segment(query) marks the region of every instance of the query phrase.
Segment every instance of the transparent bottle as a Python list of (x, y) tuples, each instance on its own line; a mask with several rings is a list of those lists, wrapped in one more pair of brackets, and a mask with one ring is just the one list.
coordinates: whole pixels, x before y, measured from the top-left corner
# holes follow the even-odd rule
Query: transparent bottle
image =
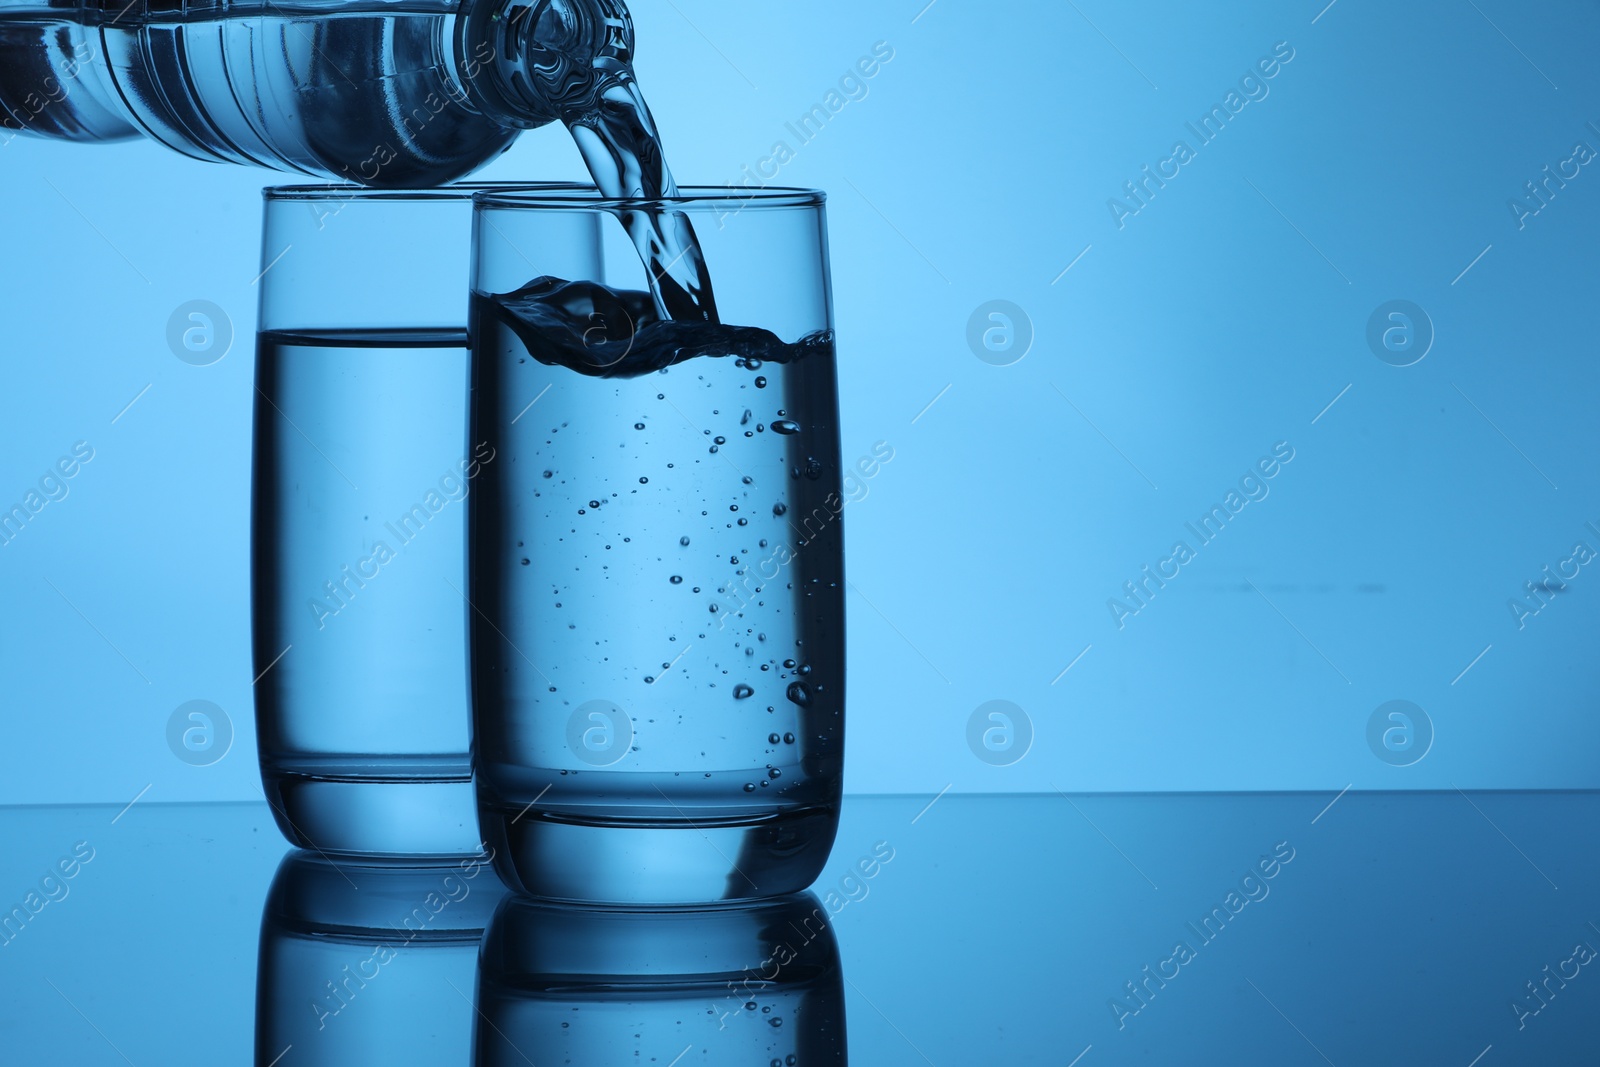
[(621, 0), (65, 0), (0, 0), (0, 139), (24, 132), (82, 142), (115, 141), (144, 134), (187, 156), (329, 177), (375, 187), (412, 188), (442, 184), (471, 172), (506, 150), (520, 131), (570, 116), (573, 108), (594, 99), (596, 84), (631, 78), (632, 22)]

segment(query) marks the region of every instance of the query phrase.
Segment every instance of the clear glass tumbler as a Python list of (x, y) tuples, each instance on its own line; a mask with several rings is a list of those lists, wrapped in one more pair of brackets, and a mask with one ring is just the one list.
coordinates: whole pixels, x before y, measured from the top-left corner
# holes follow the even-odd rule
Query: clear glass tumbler
[(492, 443), (468, 440), (467, 304), (471, 195), (482, 183), (432, 191), (376, 192), (334, 185), (266, 189), (256, 378), (252, 544), (253, 651), (259, 748), (265, 792), (283, 834), (296, 844), (330, 853), (445, 855), (473, 853), (479, 847), (471, 782), (466, 640), (465, 497), (482, 471), (499, 461)]
[[(823, 195), (806, 190), (768, 190), (750, 197), (691, 187), (665, 202), (605, 199), (592, 192), (487, 191), (475, 197), (472, 311), (473, 439), (492, 443), (498, 458), (479, 475), (470, 503), (473, 703), (480, 825), (504, 880), (518, 891), (551, 899), (604, 903), (692, 903), (767, 897), (802, 890), (821, 872), (838, 825), (843, 745), (843, 582), (838, 410)], [(660, 321), (620, 218), (652, 209), (687, 213), (699, 237), (724, 325)]]

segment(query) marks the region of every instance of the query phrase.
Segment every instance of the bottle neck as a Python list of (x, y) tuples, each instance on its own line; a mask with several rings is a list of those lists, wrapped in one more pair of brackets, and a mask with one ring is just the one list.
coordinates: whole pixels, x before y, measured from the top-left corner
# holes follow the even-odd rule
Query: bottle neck
[(463, 0), (456, 23), (454, 75), (475, 107), (505, 127), (530, 128), (559, 120), (569, 120), (588, 112), (611, 82), (630, 77), (634, 35), (631, 17), (621, 0)]

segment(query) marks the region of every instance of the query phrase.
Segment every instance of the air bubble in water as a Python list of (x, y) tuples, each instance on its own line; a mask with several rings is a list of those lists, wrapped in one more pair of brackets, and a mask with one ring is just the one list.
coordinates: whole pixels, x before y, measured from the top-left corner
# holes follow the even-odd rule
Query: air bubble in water
[(747, 684), (741, 683), (735, 686), (733, 693), (735, 699), (743, 700), (751, 697), (754, 693), (754, 689)]
[(786, 696), (791, 702), (801, 707), (809, 707), (811, 700), (811, 692), (804, 682), (794, 682), (787, 687)]
[(773, 431), (784, 435), (792, 435), (800, 432), (800, 426), (794, 421), (787, 419), (779, 419), (770, 424)]

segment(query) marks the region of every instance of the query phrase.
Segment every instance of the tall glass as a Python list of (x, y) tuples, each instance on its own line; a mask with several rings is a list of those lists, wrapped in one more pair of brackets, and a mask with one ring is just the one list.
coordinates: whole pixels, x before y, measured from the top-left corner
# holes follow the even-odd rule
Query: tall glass
[(480, 472), (498, 462), (493, 443), (467, 439), (466, 285), (470, 254), (470, 197), (482, 184), (433, 191), (377, 192), (330, 185), (266, 189), (256, 378), (252, 549), (253, 645), (258, 736), (265, 792), (282, 832), (295, 844), (329, 853), (444, 855), (472, 853), (479, 847), (471, 784), (466, 639), (465, 497)]
[[(473, 437), (498, 449), (470, 497), (473, 696), (480, 824), (503, 880), (522, 892), (553, 899), (605, 903), (690, 903), (765, 897), (802, 890), (820, 873), (836, 831), (841, 788), (843, 732), (843, 580), (838, 413), (823, 195), (805, 190), (771, 190), (746, 197), (693, 187), (663, 203), (605, 199), (591, 192), (491, 191), (476, 196), (472, 309)], [(619, 217), (662, 207), (688, 214), (701, 241), (724, 326), (659, 322)]]

